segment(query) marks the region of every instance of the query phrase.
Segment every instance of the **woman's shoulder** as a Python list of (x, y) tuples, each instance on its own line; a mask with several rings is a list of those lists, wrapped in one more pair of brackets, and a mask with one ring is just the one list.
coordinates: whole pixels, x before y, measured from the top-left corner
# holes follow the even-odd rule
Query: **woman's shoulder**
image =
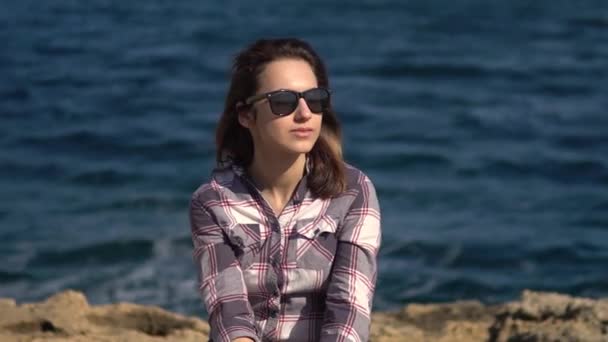
[(371, 180), (365, 172), (358, 168), (346, 162), (344, 162), (347, 187), (347, 191), (361, 191), (362, 187), (366, 187), (373, 186), (373, 184)]
[(203, 204), (210, 201), (216, 201), (220, 200), (220, 194), (232, 188), (236, 176), (233, 170), (230, 168), (223, 167), (223, 168), (218, 167), (213, 169), (209, 177), (205, 180), (192, 192), (191, 197), (192, 200), (197, 200)]
[(348, 214), (350, 210), (354, 210), (358, 212), (364, 208), (366, 213), (371, 210), (377, 210), (378, 206), (375, 187), (366, 173), (357, 167), (348, 163), (344, 162), (346, 183), (346, 189), (342, 192), (331, 199), (330, 207), (328, 211), (332, 212), (335, 216), (344, 218)]

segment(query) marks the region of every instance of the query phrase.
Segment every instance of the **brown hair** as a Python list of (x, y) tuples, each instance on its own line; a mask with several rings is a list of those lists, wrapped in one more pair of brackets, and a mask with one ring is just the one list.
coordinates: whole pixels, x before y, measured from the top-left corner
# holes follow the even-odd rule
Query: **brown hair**
[[(249, 166), (253, 159), (253, 141), (249, 130), (241, 125), (238, 120), (237, 104), (241, 104), (246, 98), (256, 93), (258, 86), (258, 77), (268, 63), (278, 59), (287, 58), (300, 59), (306, 61), (311, 67), (316, 77), (319, 86), (329, 88), (329, 83), (325, 67), (321, 59), (308, 43), (294, 38), (284, 39), (262, 39), (255, 42), (243, 50), (236, 56), (232, 69), (231, 82), (228, 91), (223, 112), (216, 131), (216, 160), (219, 166), (229, 161), (245, 167)], [(307, 177), (307, 183), (312, 194), (316, 197), (329, 198), (343, 192), (346, 188), (345, 168), (343, 163), (340, 125), (331, 105), (323, 113), (323, 117), (321, 131), (318, 139), (308, 155), (312, 162), (312, 167)]]

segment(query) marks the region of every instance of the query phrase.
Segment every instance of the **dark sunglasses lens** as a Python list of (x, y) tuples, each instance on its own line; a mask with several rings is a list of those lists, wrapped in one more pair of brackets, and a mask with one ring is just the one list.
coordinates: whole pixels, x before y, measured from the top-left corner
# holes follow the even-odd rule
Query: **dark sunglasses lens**
[(314, 113), (321, 113), (329, 107), (329, 93), (326, 89), (320, 88), (316, 88), (308, 91), (304, 93), (304, 97), (310, 110)]
[(289, 114), (293, 112), (297, 106), (298, 102), (298, 98), (296, 94), (292, 92), (286, 91), (282, 91), (271, 95), (269, 100), (272, 112), (277, 115), (285, 115)]

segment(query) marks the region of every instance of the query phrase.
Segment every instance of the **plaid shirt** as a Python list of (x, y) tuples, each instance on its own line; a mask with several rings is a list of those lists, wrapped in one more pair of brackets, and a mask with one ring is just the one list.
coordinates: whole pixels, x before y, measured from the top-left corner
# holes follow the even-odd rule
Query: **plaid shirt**
[(211, 327), (210, 342), (230, 341), (238, 337), (249, 337), (256, 341), (368, 341), (372, 302), (377, 274), (377, 255), (381, 238), (379, 205), (373, 184), (363, 172), (346, 163), (348, 189), (337, 197), (324, 200), (312, 197), (304, 176), (278, 218), (242, 168), (231, 164), (214, 170), (210, 182), (201, 185), (192, 195), (189, 209), (191, 230), (194, 247), (193, 256), (199, 272), (199, 289), (207, 310)]

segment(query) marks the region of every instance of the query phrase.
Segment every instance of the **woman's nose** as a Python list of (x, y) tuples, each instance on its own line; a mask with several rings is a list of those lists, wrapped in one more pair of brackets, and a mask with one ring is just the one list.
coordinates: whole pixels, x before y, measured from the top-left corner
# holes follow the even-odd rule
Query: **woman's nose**
[(304, 98), (300, 98), (298, 103), (298, 107), (296, 109), (296, 116), (301, 119), (308, 119), (312, 116), (312, 112), (311, 112), (309, 107)]

